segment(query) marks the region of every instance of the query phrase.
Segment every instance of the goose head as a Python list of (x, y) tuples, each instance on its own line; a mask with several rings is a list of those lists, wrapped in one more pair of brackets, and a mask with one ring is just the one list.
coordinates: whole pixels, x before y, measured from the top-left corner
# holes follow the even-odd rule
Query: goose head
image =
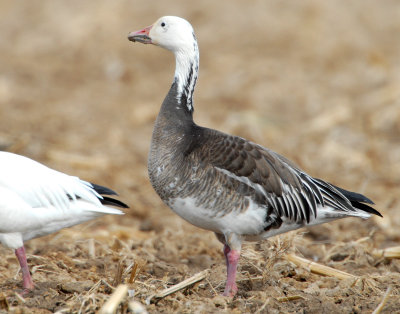
[(175, 53), (186, 50), (191, 50), (196, 40), (192, 26), (189, 22), (182, 18), (174, 16), (165, 16), (160, 18), (152, 25), (138, 31), (131, 32), (127, 37), (130, 41), (156, 45), (169, 50)]
[(197, 79), (199, 66), (199, 54), (197, 42), (192, 26), (189, 22), (182, 18), (174, 16), (165, 16), (160, 18), (152, 25), (138, 31), (131, 32), (127, 37), (130, 41), (156, 45), (169, 50), (174, 53), (176, 61), (176, 66), (174, 78), (174, 85), (176, 88), (176, 100), (179, 105), (185, 104), (184, 108), (187, 108), (188, 113), (193, 113), (192, 98)]

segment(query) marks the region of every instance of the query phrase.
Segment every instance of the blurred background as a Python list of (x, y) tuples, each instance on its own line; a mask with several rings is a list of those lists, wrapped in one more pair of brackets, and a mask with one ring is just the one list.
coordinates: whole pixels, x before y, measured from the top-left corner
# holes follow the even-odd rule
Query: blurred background
[[(187, 265), (189, 274), (194, 272), (190, 260), (202, 256), (207, 260), (198, 266), (198, 270), (217, 264), (222, 285), (225, 271), (220, 245), (211, 233), (190, 226), (165, 207), (152, 189), (147, 177), (147, 155), (154, 120), (172, 81), (175, 67), (173, 55), (164, 49), (128, 42), (127, 34), (151, 24), (162, 15), (177, 15), (189, 20), (194, 27), (200, 48), (200, 74), (195, 95), (195, 121), (199, 124), (244, 137), (285, 155), (311, 175), (322, 178), (344, 188), (363, 193), (372, 199), (385, 218), (374, 218), (367, 222), (350, 219), (315, 228), (306, 239), (310, 244), (321, 233), (331, 241), (350, 241), (373, 234), (370, 245), (378, 248), (398, 244), (400, 240), (400, 4), (397, 0), (321, 1), (261, 1), (242, 2), (201, 0), (194, 3), (185, 1), (47, 1), (0, 1), (0, 148), (30, 157), (60, 171), (115, 189), (122, 200), (130, 205), (124, 217), (109, 217), (27, 243), (28, 252), (52, 260), (52, 251), (62, 250), (67, 257), (75, 258), (82, 239), (95, 238), (102, 243), (103, 255), (108, 254), (104, 246), (112, 245), (116, 239), (128, 244), (125, 252), (133, 260), (139, 255), (147, 261), (148, 277), (163, 277), (164, 273), (151, 273), (151, 258), (143, 253), (145, 243), (165, 241), (165, 247), (152, 246), (154, 261), (163, 260), (169, 265)], [(21, 277), (9, 275), (18, 272), (18, 265), (10, 250), (0, 248), (0, 254), (7, 257), (0, 264), (0, 278), (10, 290), (18, 284)], [(50, 281), (49, 274), (37, 272), (36, 278), (43, 282)], [(105, 270), (103, 276), (113, 276)]]

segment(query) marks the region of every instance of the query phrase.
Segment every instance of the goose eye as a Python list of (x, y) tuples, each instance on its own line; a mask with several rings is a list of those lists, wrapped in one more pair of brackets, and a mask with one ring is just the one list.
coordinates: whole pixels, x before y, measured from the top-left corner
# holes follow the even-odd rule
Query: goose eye
[(162, 27), (165, 27), (166, 24), (163, 22), (161, 24)]

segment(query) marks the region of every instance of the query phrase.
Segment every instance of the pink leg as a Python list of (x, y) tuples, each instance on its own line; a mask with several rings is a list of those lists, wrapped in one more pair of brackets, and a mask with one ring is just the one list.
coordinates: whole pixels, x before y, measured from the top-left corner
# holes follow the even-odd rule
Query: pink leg
[(21, 247), (15, 250), (15, 254), (17, 257), (21, 268), (23, 279), (23, 283), (24, 293), (28, 293), (28, 292), (33, 290), (34, 286), (33, 282), (28, 266), (24, 246)]
[(230, 247), (226, 244), (224, 244), (223, 252), (225, 257), (227, 268), (229, 264), (228, 256), (227, 256), (230, 251), (231, 251)]
[(227, 280), (225, 288), (223, 295), (226, 296), (232, 297), (237, 293), (238, 289), (236, 283), (236, 277), (237, 267), (240, 255), (240, 251), (235, 250), (231, 250), (229, 246), (225, 244), (224, 248), (224, 252), (226, 260), (227, 268)]

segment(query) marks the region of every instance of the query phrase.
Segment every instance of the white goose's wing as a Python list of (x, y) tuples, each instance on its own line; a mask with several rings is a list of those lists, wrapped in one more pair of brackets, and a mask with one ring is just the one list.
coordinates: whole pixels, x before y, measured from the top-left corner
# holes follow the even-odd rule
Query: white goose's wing
[[(114, 192), (104, 187), (97, 185), (93, 186), (87, 182), (51, 169), (37, 162), (22, 156), (6, 152), (0, 152), (0, 242), (11, 247), (18, 247), (21, 243), (21, 237), (26, 240), (52, 233), (64, 228), (75, 225), (105, 214), (124, 214), (120, 210), (103, 205), (103, 203), (121, 207), (127, 207), (124, 203), (109, 197), (103, 198), (99, 193), (112, 195)], [(19, 235), (17, 241), (13, 235)]]
[(54, 170), (26, 157), (6, 152), (0, 152), (0, 188), (11, 190), (32, 207), (48, 207), (52, 206), (61, 209), (65, 209), (69, 208), (71, 200), (75, 200), (79, 198), (100, 206), (100, 202), (98, 198), (102, 197), (93, 189), (90, 184), (77, 178)]

